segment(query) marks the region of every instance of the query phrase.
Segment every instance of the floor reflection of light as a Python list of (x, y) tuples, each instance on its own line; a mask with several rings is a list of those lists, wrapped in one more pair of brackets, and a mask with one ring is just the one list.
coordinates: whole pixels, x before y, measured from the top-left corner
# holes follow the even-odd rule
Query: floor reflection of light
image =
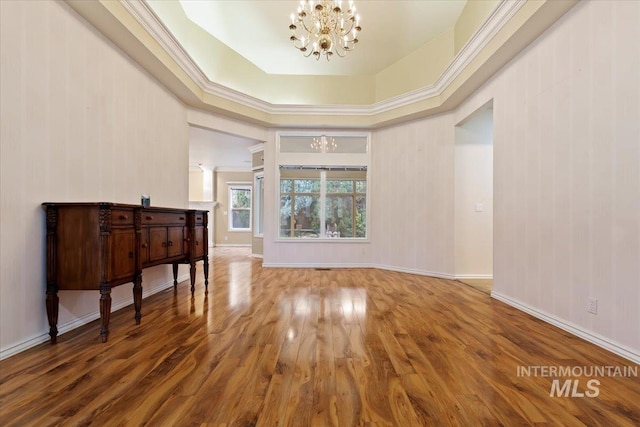
[[(288, 342), (319, 339), (318, 330), (321, 326), (326, 337), (332, 337), (327, 342), (323, 341), (323, 345), (333, 348), (333, 340), (341, 345), (332, 349), (341, 357), (355, 357), (366, 358), (367, 353), (364, 338), (366, 334), (367, 314), (367, 293), (365, 289), (342, 287), (337, 288), (305, 288), (291, 289), (283, 292), (278, 299), (279, 314), (281, 319), (287, 319), (290, 325), (283, 329), (284, 335), (280, 337)], [(279, 361), (286, 364), (295, 362), (298, 352), (280, 352)], [(319, 318), (323, 319), (322, 326), (318, 323)]]
[(251, 302), (252, 298), (250, 286), (242, 286), (243, 283), (250, 282), (250, 271), (248, 272), (246, 263), (236, 262), (230, 262), (229, 267), (230, 275), (229, 280), (228, 303), (230, 308), (236, 308), (248, 306)]
[(294, 311), (294, 315), (304, 315), (308, 313), (310, 309), (309, 303), (308, 296), (304, 296), (299, 298), (295, 305)]
[(287, 338), (290, 342), (291, 341), (295, 338), (296, 335), (294, 330), (292, 329), (294, 328), (289, 328), (287, 334)]
[[(347, 322), (351, 322), (363, 317), (366, 315), (366, 289), (340, 288), (338, 290), (338, 299), (337, 301), (342, 308), (343, 314)], [(364, 328), (365, 325), (360, 325)]]

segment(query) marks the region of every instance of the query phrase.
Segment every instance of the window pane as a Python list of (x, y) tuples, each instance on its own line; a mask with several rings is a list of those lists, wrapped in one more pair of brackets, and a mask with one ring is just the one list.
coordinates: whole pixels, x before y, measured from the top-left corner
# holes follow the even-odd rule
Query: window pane
[(232, 225), (234, 229), (250, 229), (250, 211), (245, 209), (233, 209), (232, 212)]
[(332, 144), (332, 150), (327, 150), (327, 152), (338, 153), (367, 153), (367, 137), (334, 137), (334, 144)]
[(327, 237), (354, 237), (353, 222), (353, 196), (327, 196), (326, 201), (326, 218), (327, 222), (326, 227), (326, 233)]
[(280, 152), (285, 153), (312, 153), (317, 151), (313, 144), (313, 136), (280, 136)]
[(349, 193), (353, 192), (353, 181), (349, 180), (327, 180), (326, 189), (326, 193)]
[(320, 193), (320, 180), (300, 179), (296, 179), (294, 182), (295, 193)]
[(295, 220), (294, 223), (294, 237), (319, 237), (320, 229), (320, 210), (319, 195), (296, 195), (294, 199)]
[(291, 195), (281, 195), (280, 200), (280, 237), (291, 237), (291, 231), (292, 227), (291, 220)]
[(232, 201), (232, 208), (250, 208), (251, 198), (251, 191), (248, 189), (232, 189), (231, 193)]
[[(304, 166), (282, 166), (280, 170), (280, 213), (279, 236), (286, 238), (366, 238), (366, 194), (367, 190), (366, 179), (367, 174), (366, 167), (342, 167), (325, 170), (315, 167), (304, 168)], [(322, 204), (324, 210), (319, 209)]]
[(356, 198), (356, 236), (354, 237), (365, 238), (366, 236), (366, 197), (360, 196)]
[(292, 180), (288, 179), (281, 179), (280, 184), (280, 191), (284, 193), (290, 193), (292, 190)]

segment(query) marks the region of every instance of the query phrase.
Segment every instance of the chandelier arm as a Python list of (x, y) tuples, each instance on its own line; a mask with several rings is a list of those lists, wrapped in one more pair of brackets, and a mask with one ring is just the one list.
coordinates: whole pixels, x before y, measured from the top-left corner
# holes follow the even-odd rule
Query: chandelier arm
[[(358, 34), (361, 30), (359, 23), (360, 17), (355, 15), (355, 8), (350, 0), (349, 9), (345, 12), (338, 1), (330, 0), (319, 0), (314, 5), (308, 0), (303, 0), (298, 8), (297, 19), (293, 13), (291, 17), (291, 24), (289, 28), (291, 32), (291, 39), (295, 48), (301, 51), (305, 57), (314, 56), (317, 61), (323, 54), (328, 62), (335, 52), (339, 57), (344, 57), (348, 51), (353, 50), (358, 42)], [(311, 44), (312, 48), (308, 48)]]
[[(299, 21), (302, 25), (305, 31), (306, 31), (310, 34), (315, 35), (316, 33), (316, 31), (312, 30), (307, 27), (307, 25), (304, 20), (300, 18)], [(309, 16), (308, 14), (307, 16)]]

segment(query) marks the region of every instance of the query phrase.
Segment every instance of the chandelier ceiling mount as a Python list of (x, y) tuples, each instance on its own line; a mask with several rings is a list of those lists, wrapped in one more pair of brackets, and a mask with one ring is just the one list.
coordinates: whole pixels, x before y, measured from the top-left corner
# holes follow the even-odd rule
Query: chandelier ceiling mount
[(296, 14), (291, 13), (291, 23), (289, 27), (291, 34), (290, 39), (295, 47), (301, 51), (305, 57), (314, 56), (318, 61), (323, 54), (328, 61), (335, 53), (341, 57), (345, 56), (347, 51), (353, 50), (358, 41), (358, 35), (361, 30), (360, 21), (360, 16), (356, 14), (356, 8), (353, 1), (349, 1), (347, 11), (343, 10), (341, 0), (301, 0)]

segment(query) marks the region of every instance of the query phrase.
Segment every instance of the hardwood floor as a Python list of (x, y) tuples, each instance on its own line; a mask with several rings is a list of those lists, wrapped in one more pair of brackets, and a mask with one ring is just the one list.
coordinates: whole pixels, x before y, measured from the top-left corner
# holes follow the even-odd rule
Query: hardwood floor
[[(393, 425), (397, 426), (562, 425), (640, 426), (640, 379), (636, 376), (598, 377), (597, 397), (550, 397), (553, 377), (546, 375), (521, 375), (523, 367), (638, 366), (516, 310), (458, 282), (372, 269), (329, 270), (299, 269), (265, 269), (243, 249), (215, 249), (208, 296), (199, 282), (193, 299), (187, 283), (180, 284), (176, 293), (172, 288), (144, 300), (142, 324), (136, 327), (131, 306), (112, 314), (109, 341), (101, 344), (97, 321), (60, 336), (57, 345), (43, 344), (0, 362), (0, 426), (95, 425), (126, 426), (314, 426)], [(592, 392), (586, 385), (589, 377), (559, 378), (580, 381), (576, 393)]]

